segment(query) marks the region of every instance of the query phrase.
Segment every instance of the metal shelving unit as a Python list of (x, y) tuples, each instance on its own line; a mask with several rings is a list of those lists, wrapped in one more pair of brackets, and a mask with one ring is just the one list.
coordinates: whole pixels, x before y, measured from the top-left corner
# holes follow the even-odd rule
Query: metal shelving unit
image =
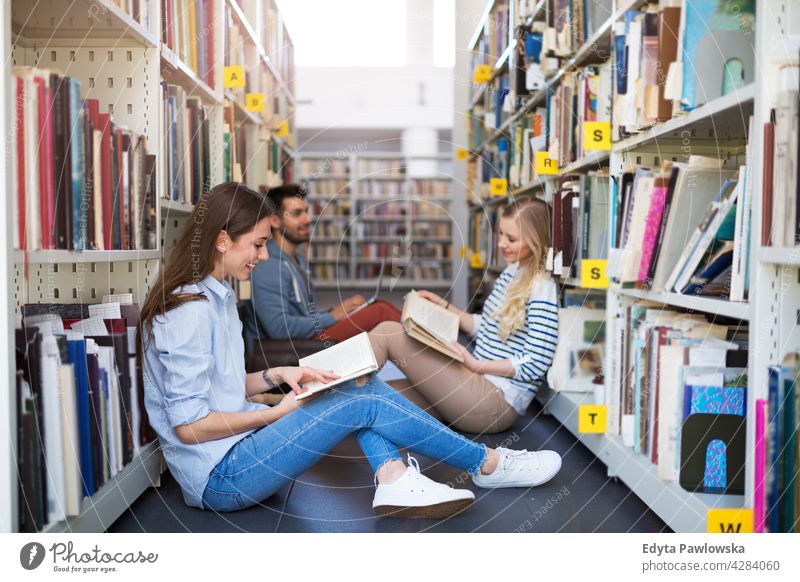
[[(614, 287), (607, 291), (607, 337), (613, 337), (612, 316), (634, 301), (650, 300), (662, 305), (707, 314), (710, 320), (723, 316), (749, 325), (748, 418), (755, 418), (755, 399), (766, 398), (767, 366), (780, 363), (787, 352), (800, 349), (800, 331), (797, 324), (800, 311), (800, 248), (760, 248), (762, 163), (762, 130), (779, 91), (778, 69), (789, 61), (797, 63), (797, 36), (800, 31), (800, 6), (789, 0), (757, 0), (756, 43), (757, 70), (755, 82), (674, 118), (613, 143), (611, 151), (593, 153), (560, 169), (559, 175), (580, 173), (606, 166), (613, 177), (632, 164), (656, 166), (664, 159), (681, 160), (687, 155), (681, 148), (689, 138), (693, 154), (718, 156), (730, 161), (731, 167), (744, 162), (745, 147), (749, 144), (751, 155), (749, 180), (753, 181), (750, 261), (749, 302), (731, 302), (723, 299)], [(684, 532), (706, 532), (706, 518), (709, 508), (753, 507), (754, 420), (747, 422), (746, 495), (703, 495), (686, 492), (676, 483), (660, 481), (650, 460), (626, 447), (618, 435), (586, 435), (577, 432), (577, 411), (580, 404), (595, 404), (595, 393), (554, 393), (546, 390), (538, 395), (549, 411), (607, 465), (609, 474), (620, 478), (673, 529)], [(606, 46), (611, 40), (615, 24), (627, 10), (643, 7), (645, 0), (616, 0), (610, 19), (547, 81), (544, 88), (530, 97), (496, 129), (485, 133), (479, 146), (470, 152), (471, 160), (480, 157), (485, 147), (501, 137), (505, 137), (514, 123), (544, 101), (547, 92), (558, 84), (563, 74), (590, 61), (593, 45)], [(510, 197), (531, 194), (550, 200), (559, 176), (545, 176), (511, 190)], [(481, 215), (508, 201), (508, 195), (484, 199), (470, 209), (473, 215)], [(466, 50), (472, 50), (478, 41), (484, 24), (495, 2), (488, 1), (484, 16)], [(559, 285), (580, 286), (579, 279), (560, 278)], [(524, 22), (528, 27), (545, 7), (537, 5), (535, 13)], [(483, 267), (472, 272), (498, 273), (501, 267)], [(480, 101), (477, 95), (467, 103), (471, 109)], [(607, 362), (619, 356), (608, 348)], [(753, 135), (748, 135), (750, 116), (753, 120)], [(782, 46), (785, 54), (773, 58)]]
[[(41, 1), (32, 6), (19, 0), (3, 3), (0, 36), (4, 49), (4, 81), (0, 102), (8, 113), (12, 102), (10, 64), (58, 68), (81, 81), (82, 95), (98, 99), (103, 111), (113, 107), (113, 121), (147, 137), (149, 153), (157, 155), (157, 217), (159, 247), (153, 250), (85, 251), (53, 250), (14, 250), (11, 237), (12, 203), (9, 195), (0, 209), (5, 252), (0, 254), (0, 265), (10, 284), (5, 288), (0, 323), (5, 325), (6, 349), (0, 352), (0, 366), (5, 373), (5, 387), (15, 386), (14, 329), (21, 319), (21, 306), (26, 303), (67, 302), (97, 303), (104, 293), (132, 292), (135, 303), (142, 304), (176, 235), (193, 206), (164, 198), (165, 172), (162, 131), (161, 81), (180, 86), (190, 95), (200, 97), (209, 112), (211, 152), (222, 152), (223, 112), (224, 93), (209, 86), (171, 50), (160, 42), (161, 1), (151, 0), (149, 29), (133, 19), (112, 0)], [(95, 532), (107, 529), (145, 489), (158, 484), (165, 465), (157, 441), (142, 447), (132, 461), (90, 498), (84, 498), (79, 515), (45, 527), (46, 532)], [(16, 410), (15, 391), (7, 389), (0, 400), (0, 414), (10, 435), (8, 444), (0, 448), (0, 531), (17, 531)], [(267, 68), (278, 79), (284, 99), (294, 106), (293, 95), (258, 39), (250, 37)], [(246, 30), (248, 25), (234, 1), (216, 0), (214, 17), (217, 31), (223, 30), (223, 11), (229, 6)], [(4, 190), (12, 192), (9, 139), (2, 143), (5, 161)], [(212, 156), (211, 183), (221, 183), (223, 174), (221, 156)], [(223, 63), (223, 34), (215, 36), (214, 62)], [(1, 115), (0, 130), (11, 136), (8, 115)], [(260, 120), (243, 110), (242, 121), (257, 126)], [(222, 87), (222, 65), (215, 68), (214, 86)], [(44, 46), (48, 49), (47, 59), (38, 60)], [(286, 140), (280, 137), (282, 148), (291, 150)], [(102, 51), (104, 58), (94, 59), (94, 51)], [(101, 85), (93, 79), (109, 79)]]

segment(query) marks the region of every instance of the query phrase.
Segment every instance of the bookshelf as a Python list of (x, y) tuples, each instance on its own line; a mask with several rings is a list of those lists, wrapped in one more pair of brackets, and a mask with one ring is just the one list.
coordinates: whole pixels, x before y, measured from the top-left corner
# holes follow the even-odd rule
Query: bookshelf
[(311, 241), (310, 264), (316, 287), (323, 289), (375, 289), (382, 260), (386, 263), (384, 274), (392, 277), (391, 288), (413, 288), (422, 280), (433, 288), (449, 288), (452, 283), (455, 258), (451, 249), (458, 248), (453, 230), (450, 161), (449, 155), (409, 156), (392, 153), (361, 153), (345, 154), (332, 153), (299, 153), (296, 157), (298, 178), (308, 189), (307, 198), (315, 223)]
[[(9, 442), (0, 455), (0, 531), (18, 532), (17, 450), (14, 330), (20, 323), (23, 303), (98, 303), (105, 293), (132, 293), (134, 302), (141, 305), (180, 229), (191, 213), (201, 184), (188, 182), (183, 200), (174, 196), (169, 171), (166, 132), (171, 118), (165, 114), (164, 87), (172, 86), (203, 109), (207, 126), (208, 163), (194, 168), (205, 171), (209, 187), (224, 180), (226, 165), (223, 155), (226, 139), (232, 143), (228, 161), (230, 171), (256, 189), (294, 179), (291, 158), (296, 140), (293, 53), (291, 39), (273, 0), (197, 0), (192, 11), (203, 9), (204, 29), (184, 38), (187, 44), (176, 41), (181, 36), (168, 37), (160, 0), (138, 2), (143, 11), (135, 19), (112, 0), (42, 1), (34, 6), (17, 0), (3, 4), (1, 33), (5, 63), (0, 129), (12, 136), (12, 109), (15, 103), (11, 67), (21, 65), (58, 70), (80, 82), (80, 99), (97, 99), (102, 113), (110, 112), (113, 123), (145, 137), (147, 153), (155, 156), (154, 204), (155, 232), (153, 248), (114, 250), (20, 249), (13, 234), (14, 208), (10, 195), (0, 210), (6, 250), (0, 259), (7, 281), (1, 319), (7, 336), (0, 363), (7, 376), (0, 401), (0, 414), (9, 430)], [(158, 484), (165, 465), (157, 441), (143, 446), (129, 463), (90, 497), (82, 499), (79, 514), (44, 526), (46, 532), (101, 532), (111, 525), (145, 489)], [(243, 90), (223, 89), (223, 66), (243, 64), (250, 92), (264, 92), (264, 110), (248, 111)], [(4, 142), (3, 180), (6, 192), (15, 192), (10, 140)], [(188, 154), (174, 157), (175, 167), (198, 162)], [(181, 143), (188, 148), (195, 133), (187, 130)], [(245, 63), (237, 60), (242, 53), (248, 57)], [(192, 38), (205, 43), (201, 48)]]
[[(781, 69), (798, 66), (796, 35), (800, 32), (800, 7), (786, 0), (760, 0), (756, 1), (755, 48), (755, 79), (687, 111), (681, 111), (624, 135), (614, 134), (610, 150), (589, 152), (561, 165), (556, 176), (536, 175), (533, 169), (524, 181), (513, 174), (515, 129), (542, 115), (541, 122), (548, 127), (549, 105), (569, 74), (613, 60), (614, 36), (630, 11), (656, 5), (638, 0), (595, 1), (593, 6), (607, 8), (607, 18), (585, 37), (587, 41), (556, 60), (551, 52), (540, 58), (542, 80), (537, 88), (521, 92), (518, 78), (530, 63), (524, 51), (512, 51), (509, 59), (492, 68), (488, 83), (474, 83), (465, 114), (469, 122), (467, 172), (470, 218), (471, 295), (478, 295), (503, 268), (496, 257), (493, 235), (498, 211), (513, 198), (534, 195), (552, 203), (565, 176), (609, 175), (611, 189), (630, 166), (657, 168), (663, 161), (684, 161), (689, 153), (723, 159), (723, 170), (747, 164), (747, 179), (752, 184), (749, 246), (745, 249), (749, 302), (622, 286), (614, 282), (606, 292), (606, 338), (614, 338), (615, 318), (632, 304), (646, 299), (669, 309), (704, 315), (709, 322), (726, 321), (749, 327), (748, 344), (747, 439), (744, 495), (699, 494), (686, 491), (675, 482), (660, 480), (655, 465), (623, 443), (619, 434), (589, 435), (577, 431), (577, 411), (580, 404), (603, 404), (609, 399), (609, 373), (604, 394), (544, 391), (538, 395), (546, 408), (607, 465), (609, 474), (620, 478), (675, 531), (705, 532), (708, 508), (754, 507), (755, 472), (755, 400), (767, 398), (768, 366), (779, 365), (786, 354), (796, 352), (800, 346), (796, 323), (800, 307), (800, 247), (761, 246), (764, 147), (762, 130), (776, 104), (782, 82)], [(471, 79), (475, 65), (493, 62), (484, 39), (498, 10), (508, 18), (508, 43), (524, 46), (528, 34), (543, 33), (547, 23), (553, 23), (553, 1), (496, 1), (487, 2), (484, 14), (466, 48), (474, 54), (468, 73)], [(561, 288), (580, 287), (580, 280), (568, 270), (558, 278)], [(500, 113), (493, 97), (501, 86), (510, 90)], [(621, 356), (608, 339), (604, 361), (612, 362)], [(491, 192), (490, 178), (506, 179), (502, 192)], [(614, 222), (613, 200), (609, 199), (608, 222)], [(545, 140), (535, 152), (547, 149)], [(619, 104), (611, 99), (612, 112)]]

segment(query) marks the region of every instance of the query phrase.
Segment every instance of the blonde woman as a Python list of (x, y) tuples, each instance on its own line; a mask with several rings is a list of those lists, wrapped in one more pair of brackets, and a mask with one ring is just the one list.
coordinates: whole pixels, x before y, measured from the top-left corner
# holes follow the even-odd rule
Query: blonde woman
[(476, 338), (474, 352), (456, 343), (456, 348), (464, 357), (464, 363), (452, 360), (404, 334), (401, 323), (383, 322), (369, 334), (379, 365), (390, 360), (403, 370), (411, 385), (404, 390), (406, 396), (459, 430), (472, 433), (493, 433), (507, 430), (527, 408), (535, 393), (537, 381), (543, 377), (552, 363), (558, 339), (558, 318), (556, 285), (544, 268), (547, 250), (550, 246), (550, 217), (548, 204), (535, 199), (527, 199), (508, 206), (503, 212), (499, 224), (498, 248), (509, 265), (499, 276), (481, 314), (470, 314), (429, 291), (419, 292), (423, 297), (459, 315), (461, 331)]

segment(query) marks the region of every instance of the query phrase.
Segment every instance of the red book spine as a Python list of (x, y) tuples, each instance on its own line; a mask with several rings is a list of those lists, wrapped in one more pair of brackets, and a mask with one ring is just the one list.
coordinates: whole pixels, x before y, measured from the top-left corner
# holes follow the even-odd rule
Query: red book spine
[[(215, 89), (214, 73), (215, 55), (214, 46), (215, 48), (215, 41), (214, 26), (207, 25), (208, 31), (206, 42), (207, 42), (207, 55), (206, 59), (208, 64), (207, 69), (207, 75), (206, 82), (211, 89)], [(206, 23), (212, 23), (216, 21), (214, 16), (215, 8), (215, 0), (206, 0), (205, 5), (207, 12)]]
[(102, 168), (101, 175), (102, 208), (103, 222), (103, 231), (104, 249), (109, 250), (114, 249), (112, 235), (112, 216), (113, 210), (112, 187), (111, 139), (110, 132), (110, 118), (109, 114), (98, 114), (98, 121), (99, 127), (102, 133), (101, 140), (101, 164)]
[(17, 114), (16, 119), (17, 151), (17, 180), (18, 214), (17, 218), (19, 226), (19, 238), (18, 243), (20, 249), (26, 249), (26, 245), (25, 176), (25, 162), (24, 105), (26, 97), (23, 78), (17, 77), (16, 95), (17, 97), (15, 105)]
[(126, 249), (125, 242), (126, 238), (125, 231), (125, 216), (124, 189), (123, 150), (123, 138), (122, 131), (117, 129), (115, 132), (115, 138), (117, 141), (117, 149), (118, 155), (117, 160), (118, 174), (117, 178), (118, 198), (118, 211), (120, 246), (121, 249)]

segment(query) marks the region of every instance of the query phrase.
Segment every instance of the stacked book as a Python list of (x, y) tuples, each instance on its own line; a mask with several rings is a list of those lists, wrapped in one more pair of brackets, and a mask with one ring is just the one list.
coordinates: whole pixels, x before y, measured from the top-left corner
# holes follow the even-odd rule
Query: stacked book
[(129, 293), (103, 297), (102, 304), (31, 304), (23, 306), (23, 328), (16, 331), (17, 406), (20, 531), (32, 531), (81, 513), (83, 497), (90, 497), (118, 474), (153, 437), (144, 408), (141, 369), (135, 349), (138, 309)]
[(569, 57), (582, 47), (613, 13), (612, 2), (608, 0), (548, 0), (547, 25), (545, 47), (547, 51), (551, 51), (561, 57)]
[(182, 87), (173, 85), (164, 85), (162, 90), (165, 156), (163, 198), (194, 205), (202, 193), (210, 191), (211, 177), (210, 126), (207, 109), (199, 98), (188, 96)]
[[(743, 493), (744, 451), (728, 445), (727, 470), (719, 470), (720, 455), (726, 454), (712, 446), (708, 454), (718, 460), (706, 466), (705, 428), (698, 433), (698, 420), (713, 420), (705, 417), (688, 420), (694, 414), (733, 415), (726, 420), (740, 424), (743, 437), (746, 411), (748, 344), (747, 326), (736, 326), (707, 321), (706, 315), (682, 313), (642, 300), (629, 306), (611, 319), (613, 349), (606, 396), (609, 413), (609, 431), (622, 436), (623, 442), (658, 466), (658, 475), (664, 481), (679, 481), (684, 488), (697, 491)], [(699, 450), (703, 455), (700, 461), (696, 454)]]
[(12, 89), (18, 106), (13, 109), (11, 124), (11, 160), (14, 224), (14, 246), (19, 249), (136, 250), (156, 248), (156, 211), (155, 204), (156, 160), (148, 151), (146, 138), (115, 123), (109, 113), (101, 113), (98, 100), (81, 98), (80, 81), (53, 71), (28, 67), (12, 67)]
[(216, 33), (215, 12), (218, 0), (162, 0), (161, 23), (161, 40), (169, 48), (201, 79), (211, 88), (215, 88), (214, 72), (215, 60), (214, 46)]
[(745, 164), (737, 170), (725, 169), (721, 160), (691, 155), (688, 162), (665, 163), (660, 169), (630, 168), (619, 177), (612, 206), (614, 211), (614, 235), (609, 261), (608, 275), (622, 285), (653, 290), (729, 298), (741, 302), (747, 294), (747, 271), (752, 185), (748, 179), (748, 168)]

